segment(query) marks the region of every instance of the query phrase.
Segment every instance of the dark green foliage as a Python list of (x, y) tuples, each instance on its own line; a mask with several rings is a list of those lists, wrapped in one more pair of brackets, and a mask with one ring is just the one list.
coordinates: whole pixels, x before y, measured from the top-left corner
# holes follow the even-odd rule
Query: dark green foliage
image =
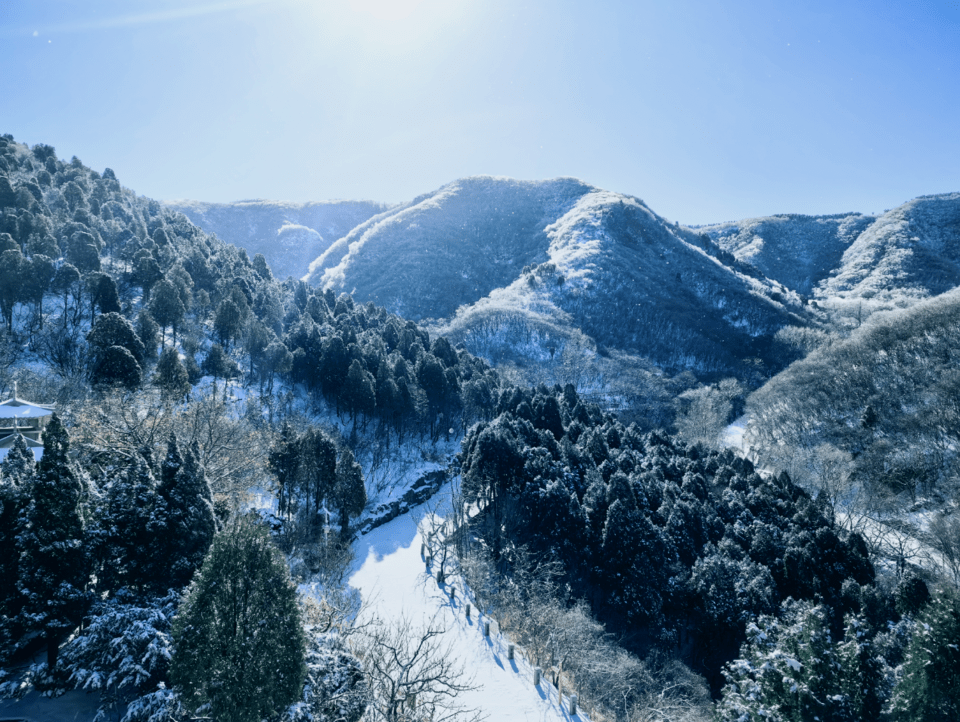
[[(535, 553), (552, 555), (565, 566), (562, 580), (574, 596), (589, 600), (594, 614), (633, 651), (645, 654), (652, 647), (677, 650), (719, 689), (721, 665), (732, 659), (744, 638), (743, 625), (755, 615), (773, 613), (786, 597), (825, 601), (831, 627), (842, 630), (843, 614), (853, 603), (843, 588), (872, 589), (873, 571), (863, 538), (838, 530), (827, 510), (784, 476), (765, 479), (756, 474), (751, 464), (729, 452), (707, 452), (697, 446), (689, 447), (660, 434), (642, 434), (633, 426), (626, 428), (558, 388), (529, 394), (514, 389), (501, 395), (498, 409), (502, 412), (492, 423), (476, 425), (463, 441), (460, 464), (464, 501), (480, 507), (471, 524), (498, 559), (519, 544)], [(562, 418), (546, 424), (552, 406)], [(563, 428), (563, 414), (579, 419)], [(873, 613), (879, 618), (891, 610), (878, 608)]]
[(162, 330), (161, 343), (165, 340), (165, 333), (168, 326), (173, 329), (174, 342), (176, 342), (177, 329), (185, 316), (185, 308), (177, 290), (171, 282), (163, 278), (154, 285), (151, 292), (149, 304), (149, 311), (154, 320), (158, 323)]
[(109, 349), (116, 346), (122, 347), (131, 355), (138, 365), (142, 366), (144, 359), (144, 347), (129, 321), (118, 313), (106, 313), (98, 316), (87, 338), (89, 344), (91, 348), (93, 368), (97, 365)]
[(838, 644), (831, 639), (829, 616), (824, 608), (810, 602), (786, 602), (779, 618), (765, 615), (748, 625), (747, 641), (741, 650), (741, 657), (727, 666), (724, 672), (728, 682), (716, 711), (718, 720), (766, 719), (776, 722), (871, 722), (879, 719), (880, 701), (876, 694), (881, 685), (879, 664), (863, 631), (865, 626), (861, 618), (848, 617), (844, 639)]
[(120, 313), (121, 309), (116, 283), (111, 275), (103, 273), (92, 273), (87, 276), (87, 285), (89, 290), (91, 307), (96, 309), (100, 314), (109, 313)]
[(158, 550), (164, 540), (157, 539), (155, 531), (157, 506), (156, 482), (148, 464), (142, 457), (136, 456), (122, 473), (110, 480), (106, 487), (98, 514), (101, 570), (98, 575), (100, 590), (115, 592), (124, 587), (143, 592), (154, 589), (162, 570), (159, 565)]
[(55, 413), (43, 434), (44, 452), (33, 478), (25, 490), (28, 499), (22, 512), (17, 546), (20, 552), (19, 578), (17, 584), (23, 603), (22, 614), (27, 627), (40, 633), (46, 641), (48, 670), (56, 666), (59, 644), (79, 623), (91, 600), (88, 586), (90, 566), (81, 507), (83, 484), (68, 456), (69, 440), (66, 430)]
[(234, 377), (238, 371), (237, 363), (225, 352), (223, 347), (218, 344), (214, 344), (211, 348), (203, 362), (201, 368), (204, 373), (209, 375), (215, 379), (228, 379)]
[(187, 371), (180, 359), (175, 347), (165, 347), (157, 363), (154, 383), (170, 397), (179, 401), (190, 391), (191, 386)]
[[(16, 542), (21, 512), (27, 500), (26, 491), (31, 482), (34, 468), (34, 458), (32, 453), (27, 447), (23, 437), (18, 435), (0, 466), (0, 580), (16, 580), (19, 573), (19, 553)], [(0, 587), (0, 636), (7, 622), (13, 619), (20, 609), (20, 597), (15, 583), (2, 583)], [(2, 640), (0, 640), (0, 661), (3, 655)]]
[(255, 722), (278, 713), (300, 697), (304, 680), (306, 647), (295, 588), (290, 579), (285, 559), (273, 545), (266, 530), (248, 515), (232, 521), (226, 530), (217, 536), (199, 573), (187, 592), (173, 626), (175, 651), (170, 672), (171, 679), (181, 692), (186, 706), (192, 710), (206, 704), (213, 718), (235, 722)]
[(144, 353), (147, 359), (157, 359), (157, 349), (160, 342), (159, 327), (152, 317), (146, 309), (141, 309), (137, 317), (136, 326), (136, 331), (137, 335), (144, 347)]
[(897, 610), (900, 614), (914, 617), (919, 614), (930, 600), (930, 592), (925, 582), (914, 574), (909, 574), (900, 580), (895, 591), (895, 602)]
[(150, 533), (156, 541), (160, 570), (153, 581), (160, 589), (184, 587), (190, 581), (206, 555), (217, 529), (212, 496), (197, 450), (188, 448), (182, 457), (175, 435), (168, 442), (167, 454), (161, 466), (161, 475), (157, 490), (156, 512), (151, 523)]
[(90, 376), (91, 383), (100, 386), (120, 386), (130, 390), (138, 389), (142, 382), (142, 370), (134, 357), (127, 348), (115, 345), (107, 348), (98, 354)]
[(240, 308), (232, 299), (228, 298), (223, 300), (217, 308), (214, 323), (214, 330), (221, 344), (226, 347), (229, 347), (230, 342), (238, 337), (242, 328), (243, 319)]
[(20, 301), (24, 278), (24, 260), (19, 248), (4, 251), (0, 256), (0, 310), (7, 325), (8, 332), (12, 332), (13, 326), (13, 308)]
[(960, 600), (955, 593), (938, 593), (920, 616), (907, 652), (901, 679), (894, 691), (890, 707), (892, 719), (905, 722), (927, 722), (931, 720), (960, 720)]
[(336, 467), (336, 480), (332, 496), (339, 515), (341, 528), (341, 539), (346, 540), (348, 536), (350, 518), (358, 516), (366, 506), (367, 498), (361, 466), (355, 460), (351, 449), (345, 449), (342, 453)]

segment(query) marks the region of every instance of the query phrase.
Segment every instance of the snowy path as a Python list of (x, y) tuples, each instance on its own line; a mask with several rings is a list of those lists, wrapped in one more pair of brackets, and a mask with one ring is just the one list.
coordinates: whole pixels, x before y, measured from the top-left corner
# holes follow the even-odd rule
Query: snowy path
[[(567, 710), (568, 698), (564, 696), (563, 710), (557, 705), (556, 690), (543, 679), (538, 687), (533, 686), (533, 670), (518, 647), (514, 660), (507, 660), (507, 639), (500, 634), (495, 622), (491, 623), (490, 638), (484, 638), (482, 620), (478, 620), (475, 606), (471, 620), (465, 619), (462, 582), (458, 578), (449, 579), (442, 589), (426, 573), (426, 567), (420, 555), (421, 538), (413, 519), (409, 513), (365, 535), (355, 543), (356, 569), (348, 581), (371, 606), (371, 612), (387, 622), (405, 617), (416, 626), (425, 626), (432, 618), (445, 629), (443, 642), (452, 646), (477, 689), (463, 694), (458, 700), (465, 708), (481, 711), (489, 722), (534, 722), (588, 719), (585, 715), (568, 715)], [(456, 601), (451, 601), (449, 592), (451, 586), (456, 587)]]

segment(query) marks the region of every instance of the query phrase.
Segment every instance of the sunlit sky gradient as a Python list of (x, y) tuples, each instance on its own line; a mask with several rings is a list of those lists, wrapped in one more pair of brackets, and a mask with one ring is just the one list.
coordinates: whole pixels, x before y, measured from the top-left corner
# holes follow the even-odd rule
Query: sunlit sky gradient
[(921, 194), (960, 191), (960, 2), (747, 1), (585, 2), (500, 0), (266, 1), (1, 0), (0, 5), (0, 130), (23, 142), (52, 144), (63, 159), (75, 155), (94, 169), (113, 168), (123, 184), (151, 198), (217, 201), (264, 198), (300, 201), (345, 198), (401, 202), (462, 176), (488, 173), (530, 180), (573, 175), (602, 188), (637, 195), (667, 219), (701, 224), (783, 212), (883, 211)]

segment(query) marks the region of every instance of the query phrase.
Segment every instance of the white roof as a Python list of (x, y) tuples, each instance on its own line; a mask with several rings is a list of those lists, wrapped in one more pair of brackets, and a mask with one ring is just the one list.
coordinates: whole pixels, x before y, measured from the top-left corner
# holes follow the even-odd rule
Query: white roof
[[(4, 460), (12, 447), (15, 440), (18, 434), (11, 434), (0, 439), (0, 461)], [(27, 447), (32, 451), (35, 461), (38, 462), (42, 456), (43, 452), (43, 444), (27, 437), (23, 437)]]
[(0, 419), (8, 418), (12, 419), (41, 418), (52, 415), (54, 407), (45, 405), (32, 403), (17, 398), (16, 384), (14, 384), (14, 391), (12, 397), (4, 401), (0, 402)]

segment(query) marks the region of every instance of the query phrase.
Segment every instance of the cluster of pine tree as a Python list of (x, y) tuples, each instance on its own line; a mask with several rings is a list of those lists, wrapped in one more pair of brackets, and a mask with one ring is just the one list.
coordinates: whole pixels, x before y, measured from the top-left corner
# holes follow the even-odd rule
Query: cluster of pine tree
[(144, 598), (162, 596), (170, 590), (182, 590), (202, 562), (218, 527), (204, 470), (194, 450), (180, 451), (175, 437), (170, 438), (165, 459), (157, 465), (148, 451), (95, 481), (70, 457), (68, 432), (55, 414), (44, 432), (44, 454), (37, 465), (21, 436), (3, 461), (0, 482), (4, 520), (0, 548), (4, 578), (17, 581), (3, 586), (2, 615), (6, 656), (24, 648), (35, 634), (46, 646), (49, 671), (55, 671), (60, 644), (77, 628), (94, 601), (122, 593)]
[[(661, 433), (643, 434), (581, 401), (572, 386), (526, 392), (515, 388), (500, 395), (495, 421), (477, 424), (465, 438), (460, 460), (464, 501), (482, 509), (470, 524), (509, 578), (516, 559), (552, 559), (563, 565), (562, 581), (574, 599), (586, 600), (595, 616), (631, 650), (643, 654), (656, 649), (678, 656), (707, 677), (715, 691), (722, 686), (724, 666), (736, 657), (747, 640), (747, 625), (757, 618), (777, 621), (815, 609), (825, 639), (856, 639), (857, 644), (869, 646), (907, 611), (915, 614), (919, 609), (897, 609), (890, 595), (878, 590), (866, 543), (857, 533), (845, 533), (835, 525), (830, 507), (814, 499), (786, 476), (760, 477), (749, 462), (731, 453), (688, 446)], [(875, 719), (890, 694), (879, 672), (862, 676), (873, 697), (843, 709), (857, 709), (844, 719)], [(891, 659), (874, 665), (888, 670), (898, 664), (904, 648), (887, 639)], [(899, 597), (910, 597), (910, 585), (927, 587), (914, 578), (902, 582)], [(839, 680), (832, 695), (843, 694)], [(524, 546), (528, 554), (513, 553)]]
[(100, 175), (77, 160), (59, 161), (52, 147), (39, 145), (30, 150), (7, 135), (0, 139), (0, 302), (9, 337), (4, 344), (14, 353), (21, 340), (63, 378), (136, 390), (151, 381), (175, 398), (183, 398), (203, 375), (212, 376), (215, 382), (245, 374), (249, 382), (272, 394), (276, 380), (302, 384), (365, 430), (374, 418), (384, 440), (413, 433), (436, 439), (486, 416), (499, 390), (500, 380), (487, 364), (372, 304), (355, 305), (350, 295), (317, 291), (294, 279), (276, 280), (260, 254), (250, 260), (245, 253), (198, 229), (182, 215), (122, 188), (109, 168)]

